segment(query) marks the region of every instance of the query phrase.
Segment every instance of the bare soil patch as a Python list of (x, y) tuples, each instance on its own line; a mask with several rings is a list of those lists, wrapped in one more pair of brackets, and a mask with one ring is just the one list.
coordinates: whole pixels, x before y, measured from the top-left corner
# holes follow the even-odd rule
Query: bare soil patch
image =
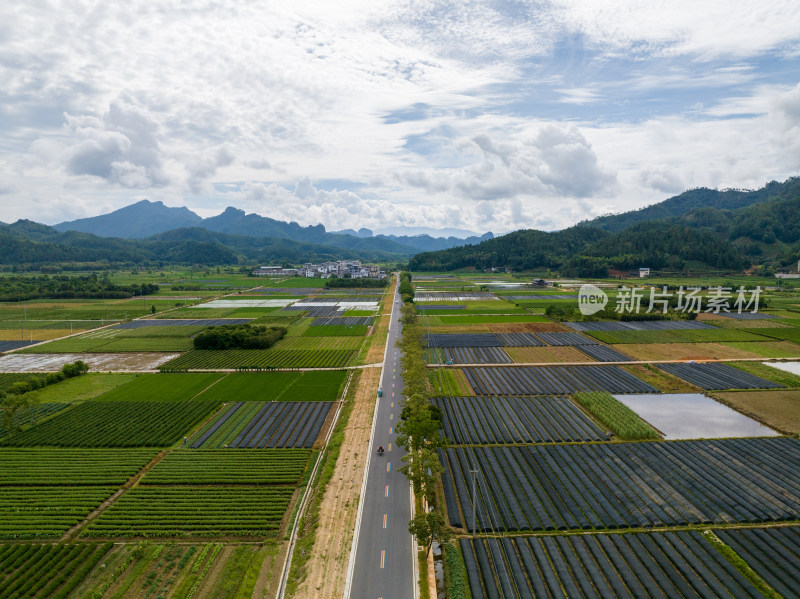
[(504, 350), (516, 363), (550, 363), (573, 362), (594, 362), (595, 360), (582, 352), (575, 347), (565, 346), (556, 346), (552, 347), (516, 347), (504, 348)]
[(8, 354), (0, 357), (0, 372), (18, 372), (57, 371), (65, 364), (81, 360), (87, 363), (93, 372), (113, 371), (124, 372), (136, 372), (151, 371), (157, 369), (160, 365), (178, 357), (180, 353), (148, 352), (134, 352), (130, 353), (52, 354)]
[(800, 389), (792, 389), (788, 390), (752, 391), (714, 393), (714, 396), (735, 409), (765, 424), (785, 433), (794, 434), (800, 433)]
[(755, 358), (760, 357), (759, 354), (741, 349), (715, 343), (661, 343), (659, 344), (625, 344), (624, 349), (626, 353), (637, 360), (694, 360)]

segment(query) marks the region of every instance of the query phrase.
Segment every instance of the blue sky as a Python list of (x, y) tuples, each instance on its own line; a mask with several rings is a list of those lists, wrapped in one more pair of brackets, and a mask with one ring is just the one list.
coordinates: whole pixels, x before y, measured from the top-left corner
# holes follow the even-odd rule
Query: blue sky
[(275, 218), (340, 228), (447, 227), (501, 233), (521, 228), (559, 229), (596, 215), (642, 207), (696, 186), (750, 188), (800, 174), (800, 3), (777, 0), (765, 7), (742, 1), (555, 0), (547, 2), (390, 1), (216, 2), (209, 1), (31, 2), (0, 5), (0, 222), (28, 218), (49, 224), (110, 211), (146, 197), (210, 216), (230, 205)]

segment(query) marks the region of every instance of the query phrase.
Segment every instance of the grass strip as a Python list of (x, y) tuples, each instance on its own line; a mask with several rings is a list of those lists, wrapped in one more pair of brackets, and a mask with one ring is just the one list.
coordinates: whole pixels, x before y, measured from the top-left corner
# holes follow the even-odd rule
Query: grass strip
[(711, 531), (703, 531), (703, 537), (744, 576), (766, 597), (772, 599), (780, 599), (781, 595), (778, 593), (741, 558), (730, 546), (725, 543)]

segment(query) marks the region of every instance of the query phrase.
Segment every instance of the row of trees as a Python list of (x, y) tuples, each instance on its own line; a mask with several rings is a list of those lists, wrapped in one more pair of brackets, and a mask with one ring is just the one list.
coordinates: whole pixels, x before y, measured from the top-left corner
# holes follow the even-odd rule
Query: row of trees
[(153, 294), (159, 290), (158, 285), (148, 283), (125, 285), (119, 285), (112, 282), (107, 273), (99, 277), (94, 273), (89, 275), (75, 276), (62, 275), (52, 276), (45, 275), (29, 277), (14, 275), (0, 277), (0, 301), (23, 301), (41, 298), (66, 299), (71, 298), (94, 298), (117, 299), (128, 298), (134, 295), (139, 296)]
[(196, 335), (193, 342), (194, 348), (200, 350), (254, 349), (267, 349), (271, 347), (286, 335), (287, 331), (286, 327), (271, 327), (246, 324), (226, 325), (209, 327)]
[(410, 480), (416, 496), (421, 502), (422, 508), (409, 523), (409, 531), (429, 553), (434, 541), (445, 545), (452, 537), (452, 532), (438, 503), (437, 484), (443, 468), (439, 460), (437, 450), (445, 446), (447, 440), (441, 436), (442, 412), (430, 402), (427, 383), (427, 372), (423, 346), (423, 335), (414, 304), (410, 300), (414, 291), (403, 293), (403, 286), (411, 287), (411, 274), (405, 271), (401, 276), (400, 292), (404, 299), (401, 309), (403, 332), (398, 344), (403, 353), (401, 360), (403, 370), (405, 399), (403, 403), (399, 422), (396, 428), (398, 434), (397, 442), (406, 449), (407, 453), (399, 470)]
[(39, 375), (32, 375), (27, 379), (15, 382), (4, 392), (0, 394), (0, 428), (6, 431), (17, 429), (23, 413), (39, 404), (39, 399), (37, 395), (29, 392), (87, 373), (90, 367), (84, 362), (79, 360), (73, 363), (64, 364), (60, 371)]
[(414, 296), (414, 290), (411, 281), (411, 273), (407, 271), (400, 272), (400, 278), (398, 291), (405, 304), (407, 303), (413, 302)]

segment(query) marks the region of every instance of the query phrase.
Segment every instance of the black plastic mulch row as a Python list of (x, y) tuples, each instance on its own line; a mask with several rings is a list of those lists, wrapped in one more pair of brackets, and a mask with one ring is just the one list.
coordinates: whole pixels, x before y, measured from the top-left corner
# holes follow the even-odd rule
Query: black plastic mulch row
[(800, 527), (782, 527), (780, 528), (725, 530), (714, 531), (720, 539), (734, 549), (739, 556), (776, 591), (785, 597), (800, 597)]
[(673, 363), (671, 364), (659, 364), (659, 368), (705, 390), (736, 389), (761, 389), (784, 388), (785, 386), (721, 363)]
[(624, 331), (628, 330), (639, 331), (682, 330), (713, 329), (717, 327), (695, 320), (664, 320), (662, 321), (626, 321), (594, 322), (565, 322), (564, 324), (577, 331)]
[(556, 333), (507, 333), (503, 334), (481, 333), (429, 334), (426, 338), (428, 347), (519, 347), (548, 345), (553, 346), (597, 345), (596, 340), (578, 333), (562, 332)]
[(606, 391), (610, 393), (659, 393), (659, 390), (617, 366), (592, 366), (499, 367), (495, 368), (487, 367), (464, 368), (463, 372), (477, 395), (564, 395), (584, 391)]
[(626, 355), (613, 348), (599, 344), (594, 345), (583, 345), (580, 347), (580, 351), (600, 362), (614, 362), (633, 361), (633, 358)]
[(371, 317), (334, 317), (316, 318), (311, 324), (311, 326), (351, 326), (366, 325), (368, 326), (372, 324), (373, 318)]
[(716, 550), (698, 531), (578, 536), (564, 537), (460, 539), (473, 599), (550, 597), (554, 598), (637, 597), (671, 598), (676, 597), (762, 597), (758, 590)]
[(436, 348), (430, 351), (437, 351), (441, 353), (437, 355), (444, 361), (456, 364), (491, 364), (512, 363), (511, 359), (501, 348), (495, 347), (454, 347), (452, 348)]
[(478, 468), (483, 486), (477, 511), (479, 531), (605, 529), (675, 525), (774, 522), (800, 519), (800, 441), (788, 438), (759, 438), (619, 444), (567, 445), (539, 445), (520, 447), (475, 447), (447, 449), (448, 470), (456, 477), (460, 474), (465, 480), (453, 479), (467, 529), (473, 529), (471, 496), (466, 490), (471, 469)]
[(201, 447), (218, 429), (224, 425), (243, 404), (243, 402), (235, 402), (219, 419), (216, 423), (212, 426), (196, 441), (190, 447), (194, 449)]
[(231, 448), (312, 447), (333, 404), (332, 402), (270, 402), (263, 407), (245, 426), (229, 446)]
[(307, 316), (318, 317), (328, 317), (340, 315), (342, 313), (336, 305), (330, 306), (298, 306), (296, 303), (285, 307), (281, 309), (282, 311), (295, 312), (303, 311), (307, 312)]
[(517, 398), (513, 397), (438, 397), (431, 400), (443, 411), (443, 430), (445, 437), (456, 445), (591, 441), (606, 440), (604, 433), (592, 422), (566, 397)]

